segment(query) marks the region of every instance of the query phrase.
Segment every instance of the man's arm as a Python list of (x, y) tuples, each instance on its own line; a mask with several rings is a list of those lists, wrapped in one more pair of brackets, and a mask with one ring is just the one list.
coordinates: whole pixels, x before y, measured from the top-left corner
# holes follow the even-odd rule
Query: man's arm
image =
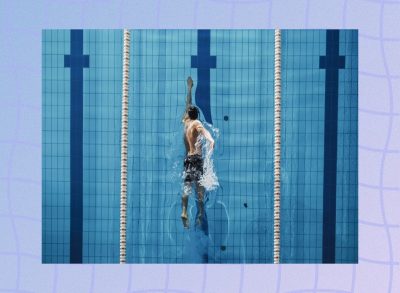
[(193, 81), (191, 77), (189, 76), (187, 80), (188, 92), (187, 97), (186, 95), (186, 100), (185, 111), (183, 115), (182, 120), (183, 122), (187, 117), (187, 113), (188, 107), (192, 105), (192, 93)]
[(208, 142), (209, 140), (211, 151), (214, 147), (214, 140), (211, 135), (209, 131), (206, 129), (204, 127), (200, 121), (195, 121), (196, 125), (195, 126), (197, 131), (203, 135), (206, 139)]
[(189, 76), (187, 80), (188, 92), (186, 99), (186, 110), (192, 103), (192, 93), (193, 81), (191, 77)]

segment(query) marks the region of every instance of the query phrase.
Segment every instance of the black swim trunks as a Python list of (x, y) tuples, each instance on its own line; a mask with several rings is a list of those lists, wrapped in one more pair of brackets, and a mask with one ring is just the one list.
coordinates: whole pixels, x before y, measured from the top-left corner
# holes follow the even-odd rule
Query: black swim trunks
[(184, 163), (184, 181), (190, 183), (199, 181), (203, 173), (203, 160), (201, 155), (195, 154), (197, 155), (189, 155), (185, 158)]

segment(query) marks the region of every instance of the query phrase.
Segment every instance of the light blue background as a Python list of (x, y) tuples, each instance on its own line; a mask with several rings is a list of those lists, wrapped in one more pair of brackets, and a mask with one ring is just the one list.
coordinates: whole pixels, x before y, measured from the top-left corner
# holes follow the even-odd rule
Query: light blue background
[[(257, 292), (261, 290), (280, 292), (314, 292), (330, 290), (345, 292), (395, 292), (399, 290), (399, 251), (399, 221), (397, 210), (399, 203), (399, 178), (397, 174), (400, 159), (399, 130), (400, 105), (399, 101), (400, 35), (396, 25), (400, 9), (399, 1), (356, 0), (334, 1), (175, 1), (121, 2), (109, 4), (104, 1), (69, 1), (67, 5), (50, 1), (38, 1), (0, 2), (1, 66), (0, 110), (4, 123), (1, 128), (1, 140), (0, 199), (0, 225), (4, 241), (0, 242), (1, 271), (0, 282), (2, 291), (49, 292), (130, 292), (134, 291), (159, 292)], [(169, 265), (147, 266), (83, 266), (41, 265), (41, 174), (41, 53), (40, 41), (42, 28), (122, 28), (190, 27), (237, 28), (241, 27), (268, 28), (275, 26), (285, 28), (359, 28), (360, 35), (359, 169), (359, 265), (307, 265), (297, 266), (285, 265), (275, 266), (271, 265), (177, 266)]]

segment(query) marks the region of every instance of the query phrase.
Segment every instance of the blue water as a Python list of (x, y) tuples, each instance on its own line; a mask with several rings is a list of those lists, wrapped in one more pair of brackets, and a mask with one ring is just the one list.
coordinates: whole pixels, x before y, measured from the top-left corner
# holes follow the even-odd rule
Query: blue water
[[(274, 30), (212, 30), (208, 33), (195, 30), (132, 30), (129, 105), (128, 197), (127, 261), (131, 263), (273, 263), (273, 228)], [(85, 263), (117, 263), (119, 259), (120, 134), (121, 130), (122, 30), (83, 30), (81, 41), (78, 33), (67, 30), (44, 30), (42, 39), (43, 51), (43, 230), (42, 258), (44, 263), (67, 263), (76, 258)], [(281, 263), (322, 263), (325, 255), (332, 256), (337, 263), (358, 262), (357, 144), (358, 70), (358, 47), (357, 30), (340, 30), (338, 37), (338, 54), (345, 57), (344, 66), (337, 72), (337, 142), (333, 151), (337, 153), (335, 207), (324, 207), (324, 187), (332, 176), (324, 177), (324, 163), (324, 154), (333, 150), (325, 144), (325, 112), (330, 105), (325, 105), (326, 97), (335, 90), (334, 81), (325, 82), (327, 69), (321, 68), (320, 57), (327, 54), (327, 30), (283, 30), (282, 35), (282, 118)], [(180, 219), (184, 149), (181, 119), (185, 108), (186, 80), (191, 75), (195, 83), (193, 100), (201, 109), (201, 120), (219, 131), (213, 158), (219, 187), (207, 194), (206, 212), (207, 218), (202, 227), (195, 227), (196, 199), (194, 193), (189, 199), (190, 230), (184, 230)], [(89, 63), (81, 75), (66, 65), (64, 55), (74, 55), (80, 43)], [(75, 153), (76, 133), (82, 135), (82, 154)], [(323, 235), (334, 235), (332, 247), (324, 247)], [(82, 114), (72, 111), (81, 91)], [(82, 193), (71, 193), (71, 188), (81, 177)], [(77, 121), (77, 114), (82, 120), (82, 127), (71, 127), (71, 121)], [(334, 222), (324, 222), (324, 214), (335, 215)], [(78, 164), (71, 158), (81, 158), (82, 164)], [(75, 57), (81, 62), (85, 57)]]

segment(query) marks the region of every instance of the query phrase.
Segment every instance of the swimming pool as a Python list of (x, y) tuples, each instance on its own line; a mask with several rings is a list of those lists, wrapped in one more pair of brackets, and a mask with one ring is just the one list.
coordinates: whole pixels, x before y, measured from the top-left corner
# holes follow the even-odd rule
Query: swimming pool
[[(274, 71), (274, 30), (131, 30), (128, 159), (127, 262), (132, 263), (273, 263)], [(44, 30), (42, 38), (43, 144), (43, 194), (42, 259), (44, 263), (118, 263), (119, 258), (122, 62), (122, 30)], [(322, 263), (331, 258), (338, 263), (353, 263), (358, 261), (358, 141), (358, 33), (354, 30), (282, 30), (282, 123), (281, 198), (281, 263)], [(180, 218), (182, 185), (181, 175), (184, 156), (181, 118), (185, 108), (186, 80), (191, 75), (195, 83), (195, 102), (201, 109), (201, 119), (219, 130), (213, 162), (221, 186), (210, 194), (206, 207), (208, 232), (205, 236), (192, 228), (185, 232)], [(189, 202), (192, 223), (196, 212), (195, 202), (192, 196)], [(323, 242), (330, 234), (331, 246)], [(337, 107), (331, 98), (326, 103), (327, 97), (336, 97)], [(326, 205), (327, 199), (334, 205)]]

